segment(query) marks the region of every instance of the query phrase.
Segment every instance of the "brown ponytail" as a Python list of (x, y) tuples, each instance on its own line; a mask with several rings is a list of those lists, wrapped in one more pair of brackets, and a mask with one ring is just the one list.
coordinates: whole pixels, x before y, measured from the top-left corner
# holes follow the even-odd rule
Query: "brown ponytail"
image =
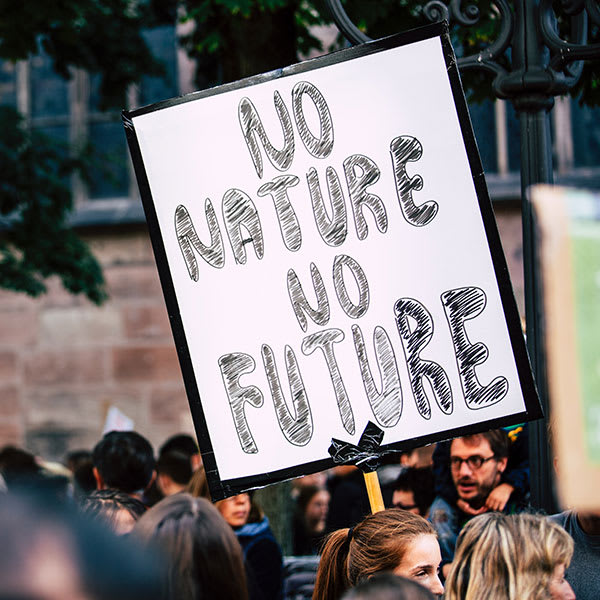
[(327, 538), (325, 543), (322, 549), (322, 553), (318, 568), (312, 600), (337, 600), (350, 586), (347, 577), (347, 569), (346, 565), (348, 557), (349, 545), (349, 529), (341, 529), (331, 533)]
[(329, 535), (323, 548), (316, 579), (312, 600), (339, 600), (345, 591), (378, 572), (393, 571), (401, 562), (408, 546), (419, 535), (437, 535), (429, 522), (419, 516), (404, 510), (393, 508), (367, 516), (362, 522), (355, 526), (350, 534), (348, 529), (338, 530)]

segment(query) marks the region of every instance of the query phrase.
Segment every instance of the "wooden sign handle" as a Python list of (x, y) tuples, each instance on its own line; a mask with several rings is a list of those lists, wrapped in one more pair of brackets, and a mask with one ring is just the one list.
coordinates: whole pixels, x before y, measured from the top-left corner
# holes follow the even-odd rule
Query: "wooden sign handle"
[(377, 472), (363, 473), (368, 496), (372, 513), (376, 513), (385, 509), (378, 477)]

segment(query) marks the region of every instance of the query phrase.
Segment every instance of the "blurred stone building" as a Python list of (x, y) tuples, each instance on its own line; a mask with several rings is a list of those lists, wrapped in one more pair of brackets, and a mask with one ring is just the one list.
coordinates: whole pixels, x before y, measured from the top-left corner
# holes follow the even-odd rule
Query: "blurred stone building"
[[(114, 405), (134, 421), (135, 428), (157, 446), (172, 433), (194, 431), (140, 200), (128, 156), (120, 115), (98, 111), (97, 80), (80, 71), (68, 83), (56, 75), (43, 55), (16, 65), (0, 63), (0, 102), (14, 105), (26, 116), (31, 126), (74, 144), (87, 138), (106, 158), (112, 177), (98, 170), (89, 186), (74, 178), (72, 182), (77, 208), (73, 222), (102, 264), (110, 298), (101, 308), (64, 292), (57, 281), (52, 281), (47, 295), (37, 300), (0, 290), (0, 444), (19, 443), (49, 459), (61, 459), (67, 450), (92, 447), (100, 436), (108, 408)], [(470, 109), (519, 309), (523, 312), (523, 284), (521, 246), (518, 122), (510, 104), (490, 101)], [(600, 112), (578, 106), (573, 100), (560, 99), (553, 112), (555, 176), (558, 183), (600, 188)], [(131, 91), (129, 105), (137, 107), (192, 91), (192, 66), (176, 45), (175, 29), (165, 27), (148, 34), (149, 43), (167, 63), (167, 78), (145, 80), (139, 88)]]

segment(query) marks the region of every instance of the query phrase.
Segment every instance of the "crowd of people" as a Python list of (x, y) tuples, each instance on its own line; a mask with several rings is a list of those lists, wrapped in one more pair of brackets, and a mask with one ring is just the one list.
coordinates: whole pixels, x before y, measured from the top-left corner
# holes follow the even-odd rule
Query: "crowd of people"
[(448, 600), (592, 600), (600, 597), (600, 514), (569, 511), (550, 516), (535, 514), (529, 505), (529, 476), (527, 425), (507, 431), (503, 429), (459, 438), (402, 455), (392, 455), (379, 470), (386, 510), (371, 514), (362, 472), (348, 465), (294, 480), (290, 500), (294, 505), (289, 555), (308, 556), (301, 586), (292, 587), (288, 558), (251, 492), (212, 502), (197, 445), (190, 435), (173, 435), (155, 452), (148, 440), (134, 431), (106, 433), (93, 449), (71, 452), (62, 464), (47, 462), (24, 449), (11, 446), (0, 448), (0, 600), (116, 599), (207, 600), (290, 600), (311, 597), (315, 600), (417, 600), (443, 597)]

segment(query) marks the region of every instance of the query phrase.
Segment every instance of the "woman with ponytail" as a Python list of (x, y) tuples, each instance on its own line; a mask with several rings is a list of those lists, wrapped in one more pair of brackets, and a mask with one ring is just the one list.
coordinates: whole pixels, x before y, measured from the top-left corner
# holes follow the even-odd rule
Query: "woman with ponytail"
[(435, 531), (429, 522), (417, 515), (401, 509), (388, 509), (368, 516), (354, 528), (337, 530), (329, 535), (323, 548), (316, 579), (313, 600), (339, 600), (346, 591), (377, 573), (389, 572), (412, 579), (429, 589), (435, 595), (441, 595), (444, 591), (438, 575), (441, 554)]

